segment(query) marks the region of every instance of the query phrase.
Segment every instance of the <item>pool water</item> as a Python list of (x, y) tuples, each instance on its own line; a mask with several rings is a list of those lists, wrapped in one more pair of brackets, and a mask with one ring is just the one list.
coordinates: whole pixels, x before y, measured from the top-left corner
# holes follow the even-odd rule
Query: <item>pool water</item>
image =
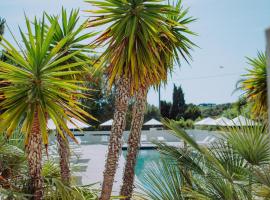
[[(137, 159), (137, 161), (135, 169), (135, 174), (138, 179), (141, 180), (144, 173), (144, 171), (151, 162), (156, 161), (160, 159), (161, 159), (161, 157), (160, 153), (156, 150), (151, 150), (147, 149), (149, 150), (140, 150)], [(126, 149), (123, 153), (124, 157), (126, 158), (127, 153)]]

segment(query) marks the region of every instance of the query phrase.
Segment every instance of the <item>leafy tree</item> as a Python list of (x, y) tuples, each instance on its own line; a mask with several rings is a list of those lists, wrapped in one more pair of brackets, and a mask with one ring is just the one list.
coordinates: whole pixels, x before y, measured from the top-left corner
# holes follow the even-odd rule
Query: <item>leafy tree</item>
[(89, 113), (90, 113), (98, 119), (98, 120), (89, 119), (89, 123), (92, 125), (97, 126), (105, 121), (106, 121), (113, 118), (114, 106), (113, 108), (115, 98), (115, 94), (114, 90), (110, 91), (107, 90), (106, 87), (105, 83), (104, 78), (101, 74), (97, 78), (96, 76), (94, 81), (88, 83), (88, 87), (92, 89), (87, 92), (87, 94), (92, 97), (90, 98), (92, 99), (83, 99), (82, 102), (84, 106), (85, 104), (85, 110)]
[(159, 109), (155, 106), (153, 105), (147, 104), (144, 116), (145, 121), (147, 121), (153, 118), (157, 119), (158, 120), (159, 120), (161, 116), (160, 115)]
[(169, 119), (170, 117), (170, 109), (172, 105), (171, 102), (161, 101), (161, 109), (160, 113), (161, 111), (161, 115), (164, 119), (165, 118)]
[(183, 117), (186, 121), (188, 119), (195, 120), (200, 117), (201, 117), (201, 110), (198, 108), (199, 107), (193, 104), (188, 104), (186, 107), (186, 109), (184, 113)]
[(174, 83), (173, 98), (173, 100), (172, 105), (170, 109), (170, 119), (178, 119), (183, 118), (186, 107), (184, 96), (183, 90), (182, 90), (181, 86), (177, 87)]
[(213, 117), (215, 118), (221, 116), (224, 111), (228, 109), (231, 109), (233, 105), (231, 104), (233, 103), (227, 103), (225, 104), (221, 104), (209, 107), (200, 107), (201, 109), (202, 117)]
[(5, 99), (0, 104), (4, 111), (0, 116), (1, 122), (0, 132), (6, 131), (7, 137), (10, 137), (16, 128), (21, 124), (20, 131), (26, 134), (26, 143), (27, 157), (29, 169), (29, 175), (31, 179), (30, 190), (36, 199), (42, 199), (43, 195), (43, 179), (41, 175), (42, 167), (42, 142), (48, 147), (47, 118), (51, 118), (54, 122), (59, 133), (63, 136), (64, 132), (76, 141), (76, 139), (71, 131), (67, 127), (66, 123), (72, 116), (80, 121), (85, 121), (85, 117), (90, 115), (83, 111), (80, 106), (78, 99), (85, 98), (83, 91), (87, 90), (78, 83), (84, 84), (84, 80), (78, 78), (76, 81), (68, 77), (86, 73), (86, 71), (76, 70), (76, 67), (87, 64), (83, 62), (74, 61), (68, 64), (65, 62), (75, 55), (81, 52), (76, 50), (73, 55), (62, 56), (61, 48), (67, 44), (68, 37), (63, 38), (52, 49), (54, 33), (58, 24), (55, 22), (48, 27), (45, 22), (45, 15), (39, 22), (36, 18), (32, 23), (26, 16), (26, 20), (27, 34), (20, 31), (23, 43), (23, 48), (18, 50), (6, 40), (4, 38), (0, 44), (7, 53), (6, 56), (15, 63), (11, 64), (0, 61), (0, 78), (3, 82), (8, 84), (0, 88), (1, 98)]

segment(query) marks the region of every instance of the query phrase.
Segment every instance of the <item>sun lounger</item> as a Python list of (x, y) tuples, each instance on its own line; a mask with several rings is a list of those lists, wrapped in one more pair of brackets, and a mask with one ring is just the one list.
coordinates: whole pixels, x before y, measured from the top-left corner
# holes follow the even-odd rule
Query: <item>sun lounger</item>
[(213, 137), (207, 142), (210, 143), (211, 143), (215, 141), (216, 139), (217, 138)]
[(164, 142), (165, 140), (165, 138), (161, 136), (159, 136), (158, 138), (157, 136), (157, 140), (160, 142)]
[(210, 139), (210, 136), (207, 136), (204, 140), (196, 142), (199, 144), (207, 144), (209, 139)]
[(102, 136), (101, 138), (101, 142), (108, 142), (108, 136)]
[(141, 142), (143, 143), (147, 142), (147, 135), (141, 135)]

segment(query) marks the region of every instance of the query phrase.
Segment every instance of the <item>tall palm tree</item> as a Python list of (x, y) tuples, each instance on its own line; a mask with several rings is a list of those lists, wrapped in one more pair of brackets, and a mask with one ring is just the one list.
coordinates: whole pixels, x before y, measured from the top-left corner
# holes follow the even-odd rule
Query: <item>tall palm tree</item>
[[(90, 63), (91, 61), (89, 57), (84, 54), (90, 51), (87, 44), (87, 40), (93, 36), (93, 33), (82, 33), (86, 26), (86, 22), (81, 23), (83, 24), (78, 25), (80, 19), (79, 14), (79, 9), (73, 10), (70, 11), (69, 16), (66, 10), (62, 7), (61, 18), (55, 16), (51, 16), (47, 15), (48, 20), (51, 24), (56, 23), (56, 26), (53, 38), (53, 46), (57, 45), (62, 39), (67, 37), (68, 39), (65, 45), (60, 49), (63, 53), (62, 58), (66, 55), (71, 55), (78, 50), (82, 52), (73, 56), (69, 59), (65, 61), (66, 64), (75, 62), (76, 61), (88, 61), (89, 65), (81, 66), (76, 67), (76, 70), (90, 70)], [(70, 173), (69, 162), (70, 152), (68, 140), (67, 140), (60, 135), (60, 133), (57, 133), (58, 149), (60, 157), (60, 165), (62, 181), (68, 185), (70, 184)], [(72, 78), (76, 80), (76, 76), (74, 75), (68, 78), (72, 79)], [(83, 67), (89, 67), (84, 69)]]
[[(169, 31), (164, 32), (161, 28), (159, 34), (160, 40), (167, 46), (163, 47), (162, 44), (159, 49), (159, 52), (165, 71), (171, 72), (173, 68), (173, 63), (175, 60), (180, 66), (181, 57), (187, 61), (191, 57), (190, 50), (196, 45), (187, 38), (188, 35), (195, 35), (186, 27), (196, 19), (187, 16), (189, 10), (183, 9), (181, 0), (180, 0), (175, 4), (170, 5), (175, 8), (176, 13), (167, 13), (166, 18), (170, 21), (175, 23), (169, 23), (165, 25)], [(123, 184), (121, 190), (121, 195), (126, 196), (128, 200), (131, 197), (134, 186), (134, 179), (136, 160), (139, 148), (141, 135), (141, 129), (143, 124), (145, 107), (147, 94), (147, 89), (141, 89), (135, 94), (136, 102), (133, 109), (133, 115), (131, 129), (128, 144), (128, 148), (127, 161), (125, 167), (123, 179)], [(169, 34), (171, 34), (175, 37), (170, 38)], [(167, 81), (161, 79), (160, 81)], [(158, 86), (161, 83), (159, 81)]]
[(243, 90), (248, 102), (252, 104), (252, 112), (255, 117), (261, 116), (259, 117), (267, 118), (267, 109), (268, 111), (267, 102), (267, 58), (266, 53), (262, 52), (258, 52), (257, 57), (255, 58), (247, 58), (248, 60), (248, 64), (252, 67), (248, 69), (247, 68), (247, 73), (243, 75), (243, 78), (238, 82), (239, 86), (240, 89)]
[[(105, 167), (104, 177), (101, 198), (103, 200), (108, 200), (111, 193), (113, 182), (119, 156), (119, 151), (121, 147), (121, 139), (125, 125), (125, 118), (128, 107), (128, 103), (131, 96), (138, 91), (137, 96), (143, 98), (147, 94), (147, 90), (150, 85), (157, 84), (162, 80), (166, 80), (167, 76), (167, 71), (162, 62), (159, 53), (160, 48), (166, 48), (159, 36), (159, 32), (165, 32), (171, 41), (175, 39), (168, 29), (167, 23), (175, 23), (164, 16), (171, 13), (176, 13), (175, 9), (170, 6), (162, 4), (157, 0), (130, 0), (125, 1), (111, 0), (104, 1), (87, 1), (100, 9), (89, 11), (97, 16), (89, 22), (89, 27), (94, 27), (106, 24), (110, 26), (95, 40), (94, 44), (99, 45), (108, 45), (102, 56), (103, 64), (107, 65), (107, 73), (110, 86), (116, 84), (117, 90), (115, 105), (114, 121), (112, 128), (107, 160)], [(140, 105), (140, 113), (145, 106)], [(141, 120), (135, 121), (140, 122)]]
[[(63, 136), (65, 131), (72, 139), (76, 140), (73, 134), (66, 125), (66, 121), (70, 121), (70, 116), (85, 122), (84, 117), (89, 115), (80, 108), (80, 104), (77, 99), (86, 97), (81, 91), (87, 90), (78, 84), (85, 82), (81, 79), (75, 80), (64, 77), (85, 73), (82, 71), (74, 70), (75, 67), (86, 64), (83, 62), (79, 62), (75, 61), (69, 64), (64, 63), (73, 55), (62, 56), (64, 54), (59, 50), (68, 42), (68, 37), (63, 38), (52, 50), (51, 47), (57, 23), (53, 23), (49, 28), (45, 23), (45, 15), (41, 21), (35, 20), (31, 23), (27, 17), (26, 20), (27, 34), (20, 31), (24, 47), (18, 50), (4, 38), (0, 44), (6, 52), (6, 56), (14, 62), (14, 64), (10, 64), (0, 61), (0, 78), (3, 83), (10, 83), (0, 88), (4, 101), (0, 102), (0, 107), (5, 110), (0, 116), (1, 123), (0, 132), (5, 132), (8, 137), (13, 133), (16, 127), (20, 126), (22, 131), (26, 136), (25, 142), (27, 153), (27, 157), (29, 168), (29, 174), (31, 178), (30, 190), (34, 196), (34, 199), (42, 199), (43, 193), (43, 179), (41, 175), (42, 161), (42, 141), (46, 148), (48, 143), (47, 122), (47, 117), (51, 118), (54, 122), (59, 133)], [(80, 52), (74, 52), (75, 55)]]

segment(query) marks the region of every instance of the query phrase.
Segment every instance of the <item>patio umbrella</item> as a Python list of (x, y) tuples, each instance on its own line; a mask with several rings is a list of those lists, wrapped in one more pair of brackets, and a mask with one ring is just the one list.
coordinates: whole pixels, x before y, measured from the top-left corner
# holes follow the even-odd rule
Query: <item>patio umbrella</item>
[(106, 121), (99, 125), (102, 126), (112, 126), (113, 120), (114, 119), (109, 119), (111, 120)]
[(241, 115), (237, 117), (232, 120), (233, 125), (236, 126), (250, 126), (257, 125), (257, 124), (256, 122)]
[[(74, 118), (69, 119), (73, 122), (72, 124), (69, 120), (67, 123), (67, 127), (70, 129), (79, 129), (77, 128), (81, 129), (91, 127), (91, 126), (80, 121)], [(56, 127), (52, 119), (49, 119), (47, 123), (47, 126), (49, 130), (56, 130)]]
[(232, 126), (233, 125), (233, 121), (225, 117), (221, 117), (215, 120), (217, 125), (220, 126)]
[(157, 120), (153, 118), (152, 119), (144, 123), (144, 125), (149, 126), (159, 126), (164, 125), (162, 123)]
[(195, 123), (195, 125), (208, 125), (212, 126), (217, 125), (216, 121), (213, 119), (209, 117), (206, 118)]

